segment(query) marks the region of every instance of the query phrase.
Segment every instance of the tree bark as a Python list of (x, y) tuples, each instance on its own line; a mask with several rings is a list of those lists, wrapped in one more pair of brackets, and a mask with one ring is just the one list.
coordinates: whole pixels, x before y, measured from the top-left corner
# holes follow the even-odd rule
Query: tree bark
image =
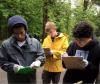
[(48, 0), (44, 0), (43, 5), (43, 28), (42, 39), (42, 43), (45, 37), (45, 25), (48, 20)]
[(87, 10), (87, 9), (89, 2), (88, 0), (84, 0), (84, 7), (83, 11)]

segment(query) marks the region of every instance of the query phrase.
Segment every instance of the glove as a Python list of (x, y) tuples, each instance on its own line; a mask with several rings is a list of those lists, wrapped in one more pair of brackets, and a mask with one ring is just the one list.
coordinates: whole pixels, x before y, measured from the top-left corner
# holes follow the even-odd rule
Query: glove
[(31, 64), (30, 67), (31, 68), (36, 68), (40, 67), (41, 63), (39, 60), (37, 60)]
[(85, 59), (83, 59), (83, 61), (86, 68), (88, 64), (88, 61)]
[(15, 64), (14, 65), (13, 69), (16, 74), (19, 70), (24, 68), (25, 67)]
[(18, 65), (15, 64), (14, 67), (14, 71), (15, 73), (24, 74), (29, 74), (33, 72), (33, 69), (29, 67), (25, 67)]

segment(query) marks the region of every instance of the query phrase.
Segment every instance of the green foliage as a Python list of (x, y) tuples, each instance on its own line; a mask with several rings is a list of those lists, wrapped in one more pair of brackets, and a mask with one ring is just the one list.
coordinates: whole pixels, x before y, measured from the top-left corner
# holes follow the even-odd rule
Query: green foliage
[[(41, 0), (0, 0), (0, 25), (1, 39), (6, 38), (7, 35), (8, 37), (7, 28), (7, 22), (8, 18), (14, 15), (20, 15), (22, 16), (27, 20), (29, 28), (29, 33), (30, 31), (31, 35), (35, 35), (34, 34), (39, 36), (39, 35), (43, 34), (41, 33), (42, 29), (42, 9), (43, 3), (42, 5), (43, 1)], [(5, 31), (6, 29), (6, 33), (4, 33)]]
[(68, 33), (69, 29), (69, 22), (71, 13), (70, 8), (70, 4), (63, 2), (56, 2), (56, 3), (50, 6), (49, 11), (49, 20), (54, 21), (57, 25), (59, 31), (63, 32)]
[[(29, 28), (29, 31), (31, 35), (36, 35), (40, 37), (42, 36), (43, 26), (43, 12), (44, 1), (48, 1), (46, 8), (48, 9), (48, 16), (50, 21), (54, 21), (56, 24), (58, 28), (58, 31), (66, 33), (70, 36), (70, 40), (71, 39), (72, 29), (73, 29), (75, 24), (82, 20), (84, 20), (88, 21), (93, 25), (95, 32), (99, 38), (100, 34), (100, 11), (98, 12), (94, 4), (91, 3), (87, 4), (87, 9), (85, 11), (84, 8), (84, 4), (84, 0), (77, 0), (78, 2), (76, 8), (72, 8), (71, 5), (70, 0), (67, 1), (69, 2), (65, 2), (61, 0), (0, 0), (0, 39), (8, 38), (9, 34), (7, 31), (7, 22), (8, 18), (14, 15), (20, 15), (24, 17), (27, 20)], [(98, 1), (99, 3), (99, 0), (95, 0)]]

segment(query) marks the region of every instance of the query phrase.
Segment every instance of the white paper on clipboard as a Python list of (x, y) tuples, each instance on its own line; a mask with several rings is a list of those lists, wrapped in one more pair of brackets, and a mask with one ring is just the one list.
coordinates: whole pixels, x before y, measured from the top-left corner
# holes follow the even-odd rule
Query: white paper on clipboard
[(86, 66), (85, 65), (83, 61), (83, 57), (71, 56), (67, 56), (69, 57), (62, 57), (62, 59), (67, 69), (82, 69)]

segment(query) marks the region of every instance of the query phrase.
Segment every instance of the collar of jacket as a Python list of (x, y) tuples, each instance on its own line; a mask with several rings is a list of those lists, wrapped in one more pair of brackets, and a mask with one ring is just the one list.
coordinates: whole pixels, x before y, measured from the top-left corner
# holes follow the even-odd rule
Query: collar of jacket
[[(21, 47), (26, 48), (24, 49), (28, 52), (32, 51), (36, 52), (35, 51), (32, 45), (33, 45), (32, 42), (33, 44), (32, 39), (32, 37), (31, 39), (27, 33), (26, 36), (26, 43)], [(10, 42), (12, 46), (13, 46), (20, 51), (23, 56), (23, 51), (21, 49), (17, 44), (17, 43), (16, 39), (12, 36), (11, 37)]]
[(61, 33), (56, 37), (59, 38), (60, 38), (64, 36), (64, 35), (65, 34)]
[[(32, 43), (31, 39), (27, 33), (26, 36), (26, 40), (25, 38), (26, 42), (27, 43), (30, 45), (32, 45)], [(11, 36), (11, 43), (12, 45), (17, 44), (17, 42), (14, 36)]]
[[(62, 33), (61, 33), (56, 37), (54, 38), (63, 38), (61, 37), (66, 36)], [(51, 38), (51, 36), (49, 35), (47, 36)]]

